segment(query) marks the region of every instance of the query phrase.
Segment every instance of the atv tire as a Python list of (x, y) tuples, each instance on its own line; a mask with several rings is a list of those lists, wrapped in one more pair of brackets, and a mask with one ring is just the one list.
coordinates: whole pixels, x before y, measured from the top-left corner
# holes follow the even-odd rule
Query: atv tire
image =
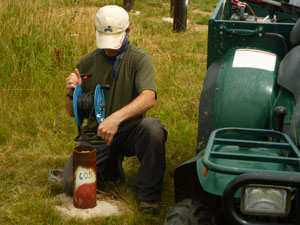
[(174, 207), (170, 209), (166, 218), (165, 221), (164, 225), (215, 225), (215, 217), (212, 211), (213, 210), (210, 210), (208, 206), (207, 206), (202, 203), (193, 201), (190, 199), (185, 199), (182, 201), (177, 203)]

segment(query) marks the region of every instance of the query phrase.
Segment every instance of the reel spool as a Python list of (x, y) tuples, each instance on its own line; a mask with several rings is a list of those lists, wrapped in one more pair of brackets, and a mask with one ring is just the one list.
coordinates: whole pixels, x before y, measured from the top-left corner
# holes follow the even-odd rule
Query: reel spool
[[(73, 100), (73, 109), (76, 122), (79, 128), (82, 124), (84, 119), (90, 117), (95, 116), (96, 119), (98, 123), (98, 125), (104, 120), (105, 116), (105, 102), (104, 93), (103, 89), (106, 89), (110, 87), (107, 85), (100, 86), (102, 85), (98, 84), (95, 89), (95, 91), (94, 95), (88, 95), (84, 93), (81, 87), (82, 86), (76, 86), (74, 93)], [(89, 103), (93, 102), (93, 104), (87, 104), (86, 103), (82, 101), (85, 100)], [(89, 117), (85, 114), (88, 114), (82, 112), (86, 111), (90, 112), (88, 113)], [(83, 107), (87, 107), (88, 108), (83, 108)], [(94, 111), (94, 115), (92, 115), (93, 113)]]

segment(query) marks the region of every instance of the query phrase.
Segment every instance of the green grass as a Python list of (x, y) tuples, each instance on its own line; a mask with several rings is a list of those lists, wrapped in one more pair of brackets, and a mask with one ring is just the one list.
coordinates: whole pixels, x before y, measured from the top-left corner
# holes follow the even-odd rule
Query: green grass
[(159, 119), (169, 132), (166, 153), (167, 170), (164, 179), (161, 207), (161, 212), (158, 218), (143, 215), (138, 210), (135, 194), (134, 178), (139, 164), (135, 157), (126, 159), (124, 165), (126, 180), (125, 185), (107, 187), (108, 191), (115, 192), (128, 206), (133, 211), (132, 215), (120, 217), (96, 218), (86, 221), (64, 217), (55, 210), (53, 197), (62, 192), (62, 188), (50, 186), (47, 182), (49, 169), (62, 168), (76, 144), (73, 140), (77, 133), (76, 123), (73, 118), (68, 117), (64, 107), (65, 93), (65, 79), (74, 68), (80, 57), (95, 48), (94, 16), (98, 8), (106, 4), (115, 4), (122, 5), (122, 1), (107, 0), (103, 1), (89, 0), (0, 0), (0, 61), (0, 181), (0, 224), (146, 224), (162, 224), (169, 208), (174, 204), (173, 185), (174, 169), (181, 163), (194, 156), (197, 136), (198, 105), (206, 69), (206, 52), (207, 30), (206, 20), (218, 1), (205, 1), (195, 0), (189, 1), (187, 33), (173, 33), (172, 24), (162, 21), (161, 17), (169, 17), (170, 1), (164, 0), (135, 1), (135, 10), (140, 11), (140, 16), (130, 12), (132, 31), (130, 38), (131, 43), (145, 49), (152, 57), (155, 69), (155, 77), (158, 94), (156, 105), (148, 114)]

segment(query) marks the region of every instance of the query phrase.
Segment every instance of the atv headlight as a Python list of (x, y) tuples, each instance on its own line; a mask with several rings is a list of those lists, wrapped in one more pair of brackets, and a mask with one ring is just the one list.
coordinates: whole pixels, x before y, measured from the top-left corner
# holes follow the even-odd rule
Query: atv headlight
[(241, 206), (241, 211), (246, 214), (257, 215), (282, 216), (285, 216), (289, 214), (291, 202), (291, 193), (289, 189), (285, 187), (269, 186), (254, 186), (246, 186), (242, 189)]

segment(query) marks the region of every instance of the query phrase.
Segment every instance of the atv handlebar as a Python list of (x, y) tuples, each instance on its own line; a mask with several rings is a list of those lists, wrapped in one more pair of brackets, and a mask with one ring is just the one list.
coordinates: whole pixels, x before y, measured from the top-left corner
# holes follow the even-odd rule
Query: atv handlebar
[(266, 3), (277, 6), (281, 6), (281, 3), (279, 1), (269, 0), (250, 0), (250, 1), (258, 3)]
[(278, 11), (286, 13), (297, 14), (299, 17), (300, 15), (300, 5), (294, 4), (289, 0), (286, 1), (282, 0), (250, 0), (248, 1), (253, 2), (262, 5), (263, 7), (266, 6), (266, 7), (276, 11)]

